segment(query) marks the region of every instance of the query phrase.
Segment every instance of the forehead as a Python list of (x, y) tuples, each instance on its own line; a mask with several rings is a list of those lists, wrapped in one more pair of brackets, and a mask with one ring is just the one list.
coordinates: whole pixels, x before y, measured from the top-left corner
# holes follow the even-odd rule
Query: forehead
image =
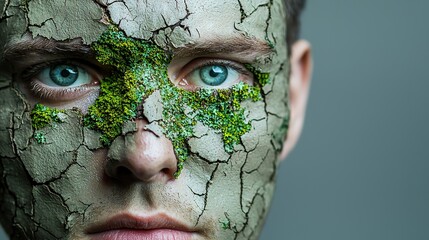
[(156, 35), (160, 33), (171, 35), (173, 41), (179, 41), (183, 38), (195, 40), (199, 38), (227, 37), (232, 35), (243, 34), (261, 39), (270, 38), (268, 31), (272, 11), (280, 11), (282, 8), (266, 1), (241, 1), (232, 0), (220, 1), (216, 0), (200, 1), (201, 0), (179, 1), (160, 3), (157, 1), (129, 1), (127, 5), (126, 2), (115, 2), (108, 6), (113, 21), (120, 25), (120, 27), (127, 30), (129, 35), (141, 38), (157, 37)]
[(170, 45), (177, 47), (190, 43), (196, 43), (210, 39), (217, 38), (221, 39), (237, 36), (245, 36), (273, 43), (278, 42), (285, 43), (285, 14), (282, 0), (248, 0), (244, 1), (230, 0), (185, 0), (168, 1), (150, 0), (100, 0), (96, 1), (86, 0), (61, 0), (57, 1), (28, 1), (25, 8), (14, 2), (25, 2), (21, 1), (3, 1), (0, 11), (3, 11), (2, 16), (10, 16), (0, 22), (0, 30), (3, 36), (10, 39), (22, 36), (23, 32), (29, 31), (34, 35), (39, 35), (57, 40), (63, 40), (81, 37), (86, 44), (96, 40), (106, 27), (106, 23), (115, 23), (131, 37), (154, 40), (160, 46)]

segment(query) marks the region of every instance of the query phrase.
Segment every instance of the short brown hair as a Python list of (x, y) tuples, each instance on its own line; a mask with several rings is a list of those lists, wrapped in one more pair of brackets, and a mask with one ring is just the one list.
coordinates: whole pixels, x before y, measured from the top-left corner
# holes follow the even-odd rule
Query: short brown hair
[(286, 15), (287, 27), (287, 42), (288, 48), (299, 38), (300, 26), (300, 17), (301, 13), (304, 8), (306, 0), (285, 0)]

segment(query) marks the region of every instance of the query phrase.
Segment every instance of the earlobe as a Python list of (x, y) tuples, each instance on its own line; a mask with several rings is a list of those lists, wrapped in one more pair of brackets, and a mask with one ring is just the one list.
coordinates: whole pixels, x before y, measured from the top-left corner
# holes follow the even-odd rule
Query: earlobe
[(290, 64), (291, 71), (289, 81), (289, 92), (290, 114), (290, 119), (288, 132), (285, 140), (281, 154), (278, 156), (279, 160), (284, 160), (298, 141), (303, 126), (308, 96), (312, 73), (312, 62), (311, 47), (308, 41), (300, 40), (294, 43), (291, 49)]

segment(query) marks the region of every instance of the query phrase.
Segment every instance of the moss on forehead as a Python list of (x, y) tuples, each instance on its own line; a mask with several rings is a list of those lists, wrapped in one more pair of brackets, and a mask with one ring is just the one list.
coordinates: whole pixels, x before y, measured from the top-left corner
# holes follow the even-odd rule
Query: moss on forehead
[[(167, 70), (171, 57), (158, 47), (150, 42), (129, 38), (115, 27), (111, 27), (91, 46), (99, 63), (113, 67), (110, 75), (102, 79), (100, 83), (100, 93), (94, 104), (90, 106), (84, 120), (85, 126), (102, 133), (100, 140), (104, 146), (109, 146), (116, 137), (120, 135), (125, 122), (137, 118), (138, 108), (146, 98), (156, 90), (160, 91), (163, 107), (163, 118), (158, 124), (163, 128), (163, 132), (171, 141), (178, 160), (178, 169), (174, 177), (178, 177), (189, 154), (187, 142), (194, 134), (194, 125), (199, 121), (222, 134), (225, 151), (231, 153), (235, 145), (241, 142), (240, 137), (251, 129), (250, 123), (246, 122), (244, 111), (240, 103), (246, 100), (256, 101), (261, 100), (261, 87), (269, 81), (269, 74), (263, 73), (249, 65), (247, 67), (254, 75), (256, 79), (254, 87), (241, 82), (228, 89), (215, 90), (211, 89), (202, 89), (192, 92), (176, 87), (168, 78)], [(32, 114), (34, 128), (39, 129), (56, 120), (55, 115), (57, 111), (37, 104)]]

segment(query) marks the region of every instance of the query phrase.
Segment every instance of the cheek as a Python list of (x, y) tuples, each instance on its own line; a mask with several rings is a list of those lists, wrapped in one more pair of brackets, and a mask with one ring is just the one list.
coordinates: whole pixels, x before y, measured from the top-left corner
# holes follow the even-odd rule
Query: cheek
[(2, 111), (0, 118), (0, 207), (2, 224), (10, 235), (18, 239), (42, 239), (63, 238), (68, 234), (68, 230), (84, 213), (88, 207), (94, 201), (90, 197), (88, 186), (95, 174), (97, 161), (92, 164), (94, 157), (93, 153), (85, 143), (99, 142), (98, 135), (91, 136), (89, 132), (83, 137), (85, 132), (81, 124), (81, 115), (73, 111), (66, 111), (62, 117), (62, 122), (40, 130), (33, 130), (28, 106), (21, 95), (14, 89), (10, 88), (0, 90), (1, 97), (0, 104)]
[[(76, 156), (78, 155), (80, 147), (83, 141), (83, 130), (80, 125), (81, 119), (78, 113), (69, 111), (62, 114), (61, 119), (61, 123), (52, 123), (52, 127), (44, 128), (41, 130), (34, 131), (34, 137), (29, 139), (28, 146), (21, 146), (23, 147), (19, 154), (28, 172), (34, 181), (39, 184), (43, 184), (61, 177), (61, 176), (71, 165), (76, 164)], [(31, 119), (26, 120), (26, 124), (31, 124)]]
[(277, 151), (272, 143), (273, 136), (268, 127), (268, 116), (265, 108), (267, 104), (262, 101), (255, 102), (246, 101), (241, 104), (245, 110), (246, 121), (251, 123), (251, 130), (241, 137), (241, 143), (235, 146), (233, 153), (229, 154), (225, 152), (221, 134), (201, 124), (196, 124), (195, 137), (189, 141), (191, 153), (191, 160), (187, 162), (186, 168), (192, 173), (201, 160), (213, 167), (207, 172), (200, 174), (202, 179), (208, 179), (205, 185), (200, 186), (199, 192), (204, 192), (204, 199), (202, 207), (201, 219), (209, 218), (217, 221), (213, 226), (213, 231), (217, 233), (217, 239), (256, 239), (259, 233), (270, 204), (273, 192), (276, 166), (276, 156)]
[(278, 74), (274, 75), (272, 84), (264, 88), (266, 103), (266, 112), (268, 113), (267, 124), (268, 131), (271, 135), (273, 140), (273, 144), (276, 150), (276, 151), (280, 152), (282, 148), (287, 135), (289, 123), (290, 116), (289, 95), (289, 89), (288, 76), (289, 72), (287, 63), (285, 60), (285, 65), (281, 65), (278, 70)]

